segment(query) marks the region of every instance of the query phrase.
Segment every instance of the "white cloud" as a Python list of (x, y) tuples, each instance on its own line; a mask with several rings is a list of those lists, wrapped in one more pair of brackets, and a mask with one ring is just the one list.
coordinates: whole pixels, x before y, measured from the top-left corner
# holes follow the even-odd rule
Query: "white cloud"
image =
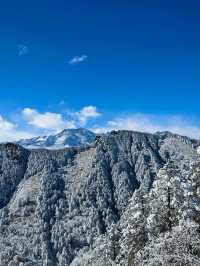
[(61, 106), (65, 105), (65, 101), (63, 100), (62, 99), (59, 103), (60, 107)]
[(128, 116), (118, 117), (105, 123), (105, 126), (95, 126), (92, 130), (97, 133), (103, 133), (114, 130), (129, 130), (145, 132), (154, 133), (160, 131), (168, 131), (182, 135), (185, 135), (194, 138), (200, 138), (200, 125), (197, 124), (196, 121), (193, 121), (180, 116), (160, 116), (154, 115), (138, 114), (134, 114)]
[(14, 129), (15, 127), (16, 126), (12, 123), (6, 120), (0, 115), (0, 127), (1, 131), (2, 129), (6, 131), (9, 131)]
[(89, 119), (93, 118), (97, 118), (97, 117), (101, 116), (101, 113), (98, 112), (96, 107), (94, 106), (87, 106), (83, 107), (79, 112), (74, 113), (78, 120), (81, 126), (85, 126), (87, 123)]
[(52, 131), (57, 131), (61, 130), (65, 128), (77, 128), (81, 126), (86, 126), (87, 123), (89, 119), (96, 118), (100, 116), (101, 115), (98, 111), (97, 113), (97, 108), (94, 106), (86, 106), (81, 109), (81, 110), (77, 112), (73, 112), (67, 111), (65, 114), (65, 116), (59, 113), (55, 113), (49, 112), (40, 113), (38, 110), (30, 108), (26, 108), (22, 110), (22, 114), (24, 119), (27, 121), (28, 125), (34, 126), (36, 128), (45, 129), (43, 130)]
[(78, 64), (83, 62), (87, 60), (88, 56), (86, 55), (82, 55), (80, 56), (76, 56), (71, 59), (68, 63), (72, 65)]
[(24, 138), (29, 138), (33, 136), (31, 133), (25, 131), (19, 130), (17, 125), (7, 120), (0, 115), (0, 141), (2, 142), (15, 141)]
[(50, 130), (59, 130), (64, 127), (65, 123), (61, 114), (54, 113), (48, 112), (43, 113), (39, 113), (37, 110), (29, 108), (25, 108), (22, 112), (22, 113), (28, 124), (39, 128)]
[(19, 56), (23, 56), (29, 53), (29, 48), (25, 45), (18, 45), (18, 54)]
[(193, 138), (200, 138), (200, 121), (189, 118), (178, 116), (172, 116), (140, 114), (120, 115), (108, 120), (104, 119), (104, 124), (94, 126), (94, 121), (102, 115), (97, 109), (97, 107), (91, 105), (83, 107), (81, 110), (72, 112), (68, 110), (64, 113), (44, 112), (42, 113), (35, 109), (31, 108), (24, 108), (17, 119), (17, 124), (6, 119), (0, 115), (0, 142), (5, 141), (12, 141), (24, 138), (28, 138), (40, 135), (52, 134), (66, 128), (90, 127), (90, 129), (97, 133), (102, 133), (114, 130), (130, 130), (154, 133), (157, 131), (170, 131), (182, 135), (186, 135)]

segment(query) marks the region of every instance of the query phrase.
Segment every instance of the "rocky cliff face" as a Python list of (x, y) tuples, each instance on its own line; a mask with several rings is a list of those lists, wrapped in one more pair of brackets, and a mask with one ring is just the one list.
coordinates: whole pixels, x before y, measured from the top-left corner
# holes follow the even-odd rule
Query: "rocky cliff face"
[(17, 265), (65, 266), (142, 265), (200, 265), (199, 232), (200, 188), (199, 167), (197, 150), (200, 145), (199, 141), (194, 140), (167, 132), (154, 134), (124, 131), (110, 133), (97, 138), (93, 145), (82, 148), (69, 148), (55, 151), (43, 150), (27, 150), (15, 144), (0, 144), (0, 266)]

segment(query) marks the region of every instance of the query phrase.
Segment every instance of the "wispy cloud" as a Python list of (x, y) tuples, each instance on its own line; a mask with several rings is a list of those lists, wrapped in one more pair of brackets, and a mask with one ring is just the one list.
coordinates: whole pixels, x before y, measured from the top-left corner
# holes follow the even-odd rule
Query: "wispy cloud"
[(64, 115), (60, 113), (47, 112), (41, 113), (37, 110), (32, 108), (24, 108), (22, 111), (22, 115), (28, 124), (37, 128), (39, 128), (47, 130), (58, 131), (64, 128), (76, 128), (82, 126), (86, 126), (87, 122), (91, 119), (95, 119), (101, 115), (97, 110), (98, 109), (94, 106), (84, 106), (80, 111), (70, 112), (72, 111), (67, 111)]
[(33, 134), (27, 131), (20, 130), (17, 125), (11, 122), (4, 118), (0, 114), (0, 141), (3, 142), (14, 141), (18, 140), (22, 138), (28, 138), (33, 137)]
[[(200, 121), (195, 119), (172, 115), (153, 115), (137, 113), (126, 115), (117, 115), (110, 119), (104, 118), (102, 113), (99, 112), (96, 106), (88, 105), (90, 106), (85, 106), (79, 110), (72, 111), (70, 110), (58, 113), (52, 112), (41, 112), (33, 108), (25, 108), (21, 110), (17, 119), (17, 123), (9, 120), (1, 115), (0, 116), (0, 142), (5, 141), (12, 141), (24, 138), (28, 138), (39, 135), (52, 134), (66, 128), (74, 128), (85, 127), (90, 129), (97, 133), (103, 133), (114, 130), (130, 130), (154, 133), (158, 131), (170, 131), (181, 135), (185, 135), (194, 138), (200, 138)], [(101, 116), (103, 117), (99, 120), (97, 119)]]
[(87, 60), (88, 58), (88, 56), (86, 55), (82, 55), (80, 56), (76, 56), (71, 59), (68, 63), (71, 65), (74, 65), (79, 64)]
[(17, 49), (18, 47), (18, 55), (20, 56), (24, 56), (28, 54), (29, 53), (29, 49), (28, 46), (20, 44), (21, 45), (18, 45)]
[(101, 113), (97, 111), (97, 107), (93, 106), (86, 106), (82, 108), (79, 112), (75, 112), (74, 115), (78, 120), (78, 121), (81, 126), (85, 126), (87, 123), (89, 119), (93, 119), (98, 117), (101, 116)]
[(133, 115), (120, 116), (108, 121), (102, 126), (97, 126), (93, 127), (93, 131), (97, 133), (102, 133), (114, 130), (131, 130), (145, 132), (154, 133), (160, 131), (168, 131), (182, 135), (185, 135), (194, 138), (200, 138), (200, 125), (194, 120), (179, 116), (171, 115), (165, 116), (142, 114), (131, 114)]
[(65, 105), (65, 101), (63, 100), (62, 99), (59, 103), (60, 107), (61, 106)]

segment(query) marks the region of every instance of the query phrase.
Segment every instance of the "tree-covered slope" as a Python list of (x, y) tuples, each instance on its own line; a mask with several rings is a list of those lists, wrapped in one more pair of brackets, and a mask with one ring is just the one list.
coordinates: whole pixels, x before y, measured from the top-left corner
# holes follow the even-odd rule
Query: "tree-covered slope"
[[(199, 219), (199, 186), (198, 153), (199, 141), (194, 140), (167, 132), (163, 133), (151, 134), (127, 131), (120, 131), (106, 134), (97, 138), (94, 144), (83, 148), (69, 148), (54, 151), (44, 150), (27, 150), (15, 144), (0, 144), (0, 265), (4, 266), (19, 265), (50, 265), (69, 266), (133, 265), (198, 265), (199, 259), (198, 241)], [(183, 264), (183, 258), (187, 264)]]

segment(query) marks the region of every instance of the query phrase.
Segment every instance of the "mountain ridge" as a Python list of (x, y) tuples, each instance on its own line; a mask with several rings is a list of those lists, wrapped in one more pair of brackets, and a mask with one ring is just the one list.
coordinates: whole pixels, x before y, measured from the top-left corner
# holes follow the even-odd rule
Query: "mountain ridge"
[[(28, 266), (32, 265), (51, 266), (121, 266), (150, 265), (157, 266), (180, 265), (180, 258), (171, 249), (168, 255), (162, 248), (163, 264), (159, 264), (160, 258), (154, 256), (154, 250), (159, 254), (159, 245), (166, 240), (166, 245), (177, 245), (177, 250), (181, 252), (175, 236), (185, 232), (188, 237), (199, 239), (198, 224), (200, 204), (199, 197), (200, 186), (199, 175), (199, 156), (197, 152), (200, 142), (192, 139), (174, 134), (162, 136), (155, 134), (127, 131), (115, 131), (96, 137), (92, 145), (87, 146), (66, 148), (59, 150), (52, 150), (42, 149), (28, 150), (16, 144), (0, 144), (0, 151), (0, 265), (4, 266), (21, 265)], [(195, 251), (190, 255), (189, 250), (185, 250), (189, 261), (187, 265), (199, 265), (200, 259), (198, 248), (195, 244)], [(188, 231), (187, 222), (189, 218), (196, 225)], [(194, 186), (190, 181), (192, 174)], [(181, 232), (175, 230), (178, 225)], [(188, 206), (184, 206), (184, 202), (188, 202)], [(170, 258), (178, 263), (170, 262)], [(192, 194), (187, 196), (187, 190)], [(197, 255), (191, 255), (197, 251)]]

